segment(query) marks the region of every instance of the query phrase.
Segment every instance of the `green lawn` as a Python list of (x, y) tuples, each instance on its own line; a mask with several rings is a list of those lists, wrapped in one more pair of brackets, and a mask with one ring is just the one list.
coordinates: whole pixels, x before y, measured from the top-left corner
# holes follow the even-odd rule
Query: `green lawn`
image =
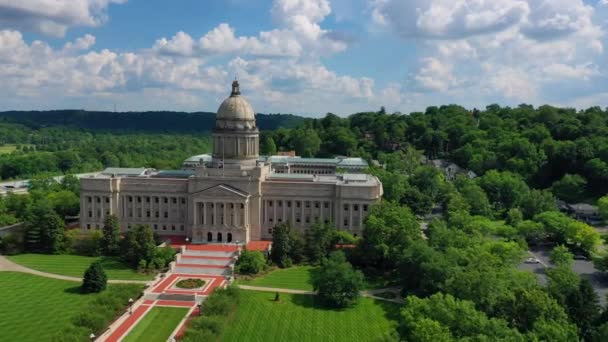
[(146, 341), (147, 342), (165, 342), (173, 331), (188, 312), (188, 308), (166, 307), (153, 307), (126, 337), (123, 341), (128, 342)]
[(243, 290), (241, 294), (240, 304), (230, 322), (226, 325), (226, 329), (221, 339), (223, 341), (371, 341), (380, 340), (380, 336), (389, 332), (394, 323), (392, 322), (398, 310), (398, 305), (373, 300), (369, 298), (360, 298), (359, 302), (355, 307), (343, 310), (335, 310), (319, 308), (313, 302), (315, 297), (310, 295), (292, 295), (284, 293), (280, 295), (280, 302), (274, 302), (274, 293)]
[(23, 273), (9, 272), (0, 272), (0, 293), (2, 297), (0, 301), (0, 341), (50, 341), (53, 335), (69, 325), (74, 315), (85, 307), (90, 300), (94, 299), (96, 295), (83, 295), (78, 292), (80, 284), (68, 281), (45, 278)]
[(277, 269), (259, 277), (246, 281), (240, 281), (239, 284), (256, 286), (305, 290), (312, 291), (313, 289), (311, 282), (311, 274), (315, 268), (311, 266), (301, 266), (297, 267), (293, 267), (284, 269)]
[(76, 277), (82, 277), (85, 271), (94, 260), (101, 260), (109, 279), (136, 280), (149, 280), (154, 277), (150, 275), (139, 274), (135, 270), (124, 264), (115, 258), (92, 257), (73, 255), (57, 255), (35, 254), (21, 254), (8, 257), (11, 261), (33, 269), (45, 272)]
[[(5, 145), (0, 145), (0, 154), (7, 154), (12, 152), (16, 150), (17, 149), (17, 145), (15, 144), (3, 144)], [(35, 145), (26, 144), (22, 144), (19, 146), (26, 146), (30, 147)]]

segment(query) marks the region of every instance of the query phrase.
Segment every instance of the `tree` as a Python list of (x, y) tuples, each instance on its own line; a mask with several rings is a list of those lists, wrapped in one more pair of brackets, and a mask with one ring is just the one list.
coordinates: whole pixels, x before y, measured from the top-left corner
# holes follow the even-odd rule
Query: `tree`
[(318, 298), (324, 303), (331, 307), (342, 308), (351, 306), (355, 304), (364, 285), (364, 278), (361, 272), (353, 269), (352, 265), (346, 261), (346, 257), (342, 251), (335, 251), (330, 254), (329, 258), (325, 260), (317, 272), (313, 274), (312, 281), (314, 290), (317, 291)]
[(559, 267), (571, 267), (573, 263), (573, 255), (566, 246), (562, 245), (554, 247), (550, 255), (550, 259), (553, 264)]
[(268, 134), (262, 133), (260, 139), (260, 143), (259, 150), (260, 148), (260, 153), (264, 155), (275, 155), (277, 152), (277, 147), (273, 138)]
[(594, 324), (600, 315), (600, 307), (597, 296), (589, 280), (585, 279), (581, 279), (577, 290), (572, 292), (566, 299), (566, 310), (572, 322), (573, 322), (578, 326), (581, 336), (586, 340), (590, 339), (594, 332)]
[(553, 183), (551, 187), (552, 191), (556, 196), (558, 198), (570, 203), (577, 202), (583, 199), (586, 192), (586, 188), (587, 182), (583, 177), (577, 174), (566, 174), (559, 180)]
[(106, 217), (104, 221), (103, 232), (103, 251), (104, 255), (111, 256), (117, 255), (120, 250), (120, 228), (118, 218), (113, 214)]
[(314, 264), (319, 264), (325, 258), (326, 258), (332, 248), (332, 244), (334, 236), (335, 228), (329, 224), (322, 223), (317, 221), (305, 232), (305, 250), (308, 261)]
[(52, 253), (59, 253), (63, 252), (65, 247), (64, 242), (64, 222), (53, 210), (47, 202), (39, 201), (33, 205), (27, 216), (25, 223), (27, 234), (26, 245), (29, 251)]
[(359, 254), (364, 257), (363, 263), (369, 266), (375, 267), (385, 270), (396, 266), (400, 254), (407, 245), (411, 242), (421, 238), (420, 226), (411, 211), (407, 208), (392, 202), (383, 201), (372, 206), (364, 224), (363, 237), (358, 246)]
[(506, 223), (512, 226), (516, 226), (520, 224), (523, 220), (523, 215), (521, 211), (517, 208), (512, 208), (507, 212), (506, 219)]
[(271, 260), (281, 268), (291, 267), (292, 263), (301, 261), (303, 254), (303, 241), (297, 232), (293, 231), (288, 223), (282, 223), (274, 227), (273, 232), (273, 240), (272, 249), (270, 255)]
[(607, 195), (600, 198), (597, 203), (598, 209), (600, 214), (605, 221), (608, 221), (608, 195)]
[(318, 152), (320, 148), (321, 144), (321, 140), (318, 135), (316, 131), (311, 129), (297, 129), (292, 132), (291, 139), (291, 143), (294, 149), (299, 156), (306, 157), (314, 157)]
[(241, 252), (241, 253), (236, 263), (235, 268), (235, 272), (242, 274), (256, 274), (263, 270), (266, 265), (266, 261), (264, 255), (259, 251), (250, 251), (246, 249)]
[(81, 286), (81, 292), (86, 293), (96, 293), (105, 290), (107, 283), (107, 276), (104, 270), (100, 261), (95, 261), (86, 270), (83, 278), (83, 282)]
[(120, 251), (123, 259), (134, 267), (138, 266), (142, 260), (148, 264), (152, 261), (156, 247), (153, 233), (149, 226), (145, 225), (137, 225), (127, 232), (121, 242)]
[(52, 192), (47, 195), (47, 198), (50, 204), (58, 215), (62, 217), (70, 216), (74, 216), (78, 215), (80, 207), (80, 200), (78, 196), (74, 193), (70, 191), (66, 190), (61, 190), (56, 192)]

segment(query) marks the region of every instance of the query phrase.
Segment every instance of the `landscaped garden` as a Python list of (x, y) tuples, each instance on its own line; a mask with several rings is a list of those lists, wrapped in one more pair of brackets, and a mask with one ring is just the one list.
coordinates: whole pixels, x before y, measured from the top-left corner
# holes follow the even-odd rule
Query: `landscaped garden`
[(54, 335), (70, 326), (75, 313), (79, 312), (98, 296), (97, 294), (84, 295), (80, 294), (79, 283), (68, 281), (44, 278), (28, 274), (12, 272), (0, 272), (0, 288), (2, 292), (2, 300), (0, 306), (0, 339), (6, 341), (50, 341)]
[(309, 266), (299, 266), (283, 269), (276, 269), (258, 277), (248, 280), (240, 280), (238, 284), (264, 287), (281, 288), (312, 291), (313, 289), (311, 279), (311, 275), (315, 267)]
[(240, 302), (233, 316), (225, 327), (225, 331), (220, 340), (225, 341), (374, 341), (387, 334), (393, 325), (392, 320), (396, 313), (398, 308), (396, 304), (382, 302), (367, 298), (360, 298), (358, 303), (354, 307), (341, 310), (328, 309), (317, 305), (314, 300), (316, 296), (308, 295), (296, 295), (281, 293), (279, 302), (274, 301), (275, 293), (252, 291), (241, 291)]
[(109, 279), (136, 280), (151, 280), (153, 275), (138, 273), (136, 270), (122, 262), (118, 258), (112, 257), (93, 257), (74, 255), (23, 254), (8, 256), (11, 261), (39, 271), (56, 274), (75, 277), (82, 277), (84, 272), (91, 263), (97, 260), (101, 260), (104, 270), (107, 274)]
[(123, 341), (128, 342), (144, 341), (149, 342), (165, 342), (173, 331), (188, 312), (188, 308), (166, 307), (153, 307), (123, 340)]
[(178, 281), (175, 286), (179, 288), (188, 289), (195, 289), (203, 287), (205, 285), (205, 281), (201, 279), (191, 278), (187, 278), (189, 279), (183, 279)]

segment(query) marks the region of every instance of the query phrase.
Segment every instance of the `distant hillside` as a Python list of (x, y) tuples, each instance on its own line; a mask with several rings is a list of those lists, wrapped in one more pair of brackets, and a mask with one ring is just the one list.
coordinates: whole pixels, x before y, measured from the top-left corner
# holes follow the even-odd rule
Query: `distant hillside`
[[(156, 132), (209, 132), (213, 129), (215, 122), (215, 113), (205, 112), (188, 113), (184, 112), (107, 112), (76, 110), (54, 110), (52, 111), (10, 111), (0, 112), (0, 121), (22, 124), (34, 128), (53, 126), (65, 126), (90, 130), (109, 131), (133, 131)], [(289, 128), (295, 127), (302, 122), (305, 118), (289, 114), (256, 114), (257, 124), (260, 130), (273, 130), (280, 127)]]

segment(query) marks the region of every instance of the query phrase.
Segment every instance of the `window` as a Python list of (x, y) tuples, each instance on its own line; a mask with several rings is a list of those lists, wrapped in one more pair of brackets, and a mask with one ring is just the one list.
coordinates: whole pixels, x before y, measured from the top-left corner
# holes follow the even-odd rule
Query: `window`
[(109, 216), (110, 215), (110, 211), (108, 209), (106, 212), (106, 216)]
[(299, 223), (301, 222), (301, 220), (298, 216), (298, 218), (296, 218), (296, 222)]
[(156, 211), (155, 213), (155, 217), (158, 218), (159, 218), (159, 211)]
[(329, 208), (329, 202), (324, 202), (324, 208), (327, 208), (325, 209)]
[(132, 196), (128, 196), (128, 202), (132, 202), (133, 199)]
[(278, 218), (278, 221), (279, 223), (282, 222), (282, 218)]
[(368, 206), (369, 205), (365, 204), (363, 206), (363, 211), (367, 212), (368, 210)]
[(212, 241), (212, 234), (213, 233), (209, 232), (207, 234), (207, 241), (210, 242)]
[(166, 225), (163, 225), (162, 230), (166, 230), (167, 229)]
[(88, 217), (92, 217), (93, 216), (92, 211), (88, 211)]
[(92, 202), (92, 198), (89, 196), (87, 196), (87, 200), (89, 204), (90, 203)]
[(273, 201), (268, 201), (268, 206), (271, 207), (273, 206)]
[(227, 236), (227, 242), (232, 242), (232, 233), (228, 233)]
[(105, 203), (109, 203), (110, 201), (109, 197), (105, 197)]
[(173, 197), (172, 199), (172, 203), (175, 204), (177, 203), (177, 198)]
[(290, 208), (291, 208), (291, 201), (287, 201), (287, 207)]
[(282, 202), (284, 201), (277, 201), (278, 203), (278, 207), (282, 207)]
[(148, 217), (152, 216), (151, 215), (151, 214), (150, 210), (147, 210), (146, 215)]
[(222, 242), (222, 233), (218, 232), (217, 235), (217, 240), (218, 242)]
[(127, 228), (129, 231), (131, 229), (131, 225), (128, 225)]
[(87, 230), (90, 230), (91, 226), (92, 225), (88, 224), (86, 226)]
[(171, 229), (172, 227), (172, 231), (175, 231), (175, 225), (172, 225)]
[(181, 203), (184, 204), (186, 203), (186, 199), (185, 198), (181, 198)]
[(273, 222), (273, 218), (269, 218), (269, 222)]
[(141, 196), (138, 196), (137, 198), (137, 202), (140, 203), (141, 203)]
[(325, 224), (329, 224), (329, 220), (327, 219), (325, 219), (324, 222)]
[(353, 206), (353, 210), (356, 211), (360, 210), (359, 209), (359, 205), (357, 204), (356, 204)]
[(344, 211), (348, 211), (348, 204), (345, 204), (344, 207)]
[(273, 232), (272, 228), (269, 228), (268, 231), (269, 234), (272, 234), (272, 230)]
[(184, 225), (181, 225), (180, 227), (180, 231), (184, 231)]
[(155, 203), (159, 203), (159, 197), (155, 197)]
[(232, 209), (234, 209), (234, 205), (232, 202), (230, 205), (231, 210)]
[(310, 208), (310, 201), (306, 201), (305, 204), (306, 208)]
[(164, 218), (168, 218), (168, 213), (166, 210), (164, 213)]
[(241, 209), (244, 209), (244, 205), (242, 202), (240, 205)]
[(315, 208), (319, 208), (319, 202), (315, 202)]
[(296, 201), (296, 207), (299, 208), (301, 207), (301, 201)]
[(158, 225), (156, 224), (154, 224), (154, 230), (157, 230), (158, 229)]
[(145, 197), (146, 203), (149, 203), (150, 201), (150, 197), (148, 196)]
[(163, 197), (163, 201), (164, 203), (168, 203), (168, 198), (167, 197)]
[(310, 217), (308, 216), (306, 216), (305, 221), (305, 223), (310, 223)]
[(102, 202), (101, 201), (100, 197), (96, 197), (96, 202), (98, 203)]
[(348, 219), (344, 219), (344, 227), (348, 226)]

